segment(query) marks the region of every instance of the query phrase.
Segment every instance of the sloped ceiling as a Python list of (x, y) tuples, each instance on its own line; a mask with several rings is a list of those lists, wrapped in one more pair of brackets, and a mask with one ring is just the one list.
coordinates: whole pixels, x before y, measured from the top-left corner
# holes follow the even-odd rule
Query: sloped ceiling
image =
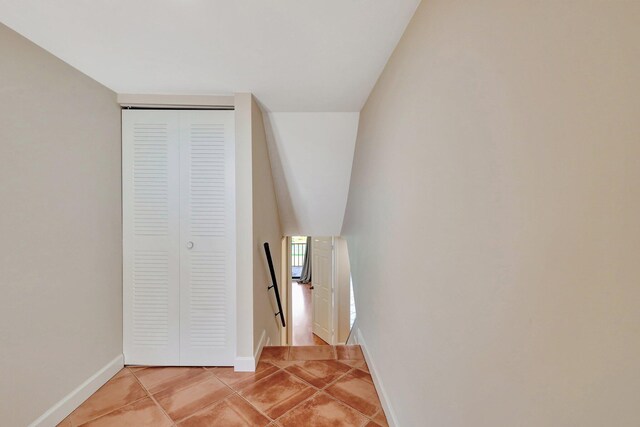
[[(84, 73), (118, 93), (161, 94), (231, 94), (237, 92), (252, 92), (266, 112), (359, 112), (415, 10), (420, 0), (145, 0), (0, 0), (0, 21)], [(274, 169), (284, 229), (303, 234), (333, 230), (336, 235), (342, 220), (349, 179), (355, 139), (353, 116), (299, 115), (267, 114), (265, 120), (273, 131), (269, 145), (278, 152), (281, 170)], [(330, 157), (335, 165), (349, 165), (338, 173), (339, 179), (323, 179), (312, 184), (297, 168), (303, 158), (306, 169), (321, 177)], [(312, 156), (299, 152), (299, 144), (314, 150)]]
[(340, 236), (347, 199), (359, 117), (359, 113), (269, 113), (264, 118), (271, 163), (278, 202), (279, 211), (284, 233), (288, 235)]
[(248, 0), (0, 0), (0, 21), (104, 85), (119, 93), (220, 94), (251, 91), (268, 111), (359, 111), (420, 0), (280, 0), (276, 1)]

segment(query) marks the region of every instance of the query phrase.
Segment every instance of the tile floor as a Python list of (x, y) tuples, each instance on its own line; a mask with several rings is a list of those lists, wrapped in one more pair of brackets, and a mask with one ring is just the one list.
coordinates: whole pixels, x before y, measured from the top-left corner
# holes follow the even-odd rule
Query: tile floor
[(295, 346), (291, 347), (265, 347), (257, 371), (253, 373), (238, 373), (227, 367), (125, 367), (64, 420), (59, 426), (64, 427), (89, 426), (177, 426), (181, 427), (224, 426), (334, 427), (384, 427), (388, 425), (365, 361), (359, 346)]

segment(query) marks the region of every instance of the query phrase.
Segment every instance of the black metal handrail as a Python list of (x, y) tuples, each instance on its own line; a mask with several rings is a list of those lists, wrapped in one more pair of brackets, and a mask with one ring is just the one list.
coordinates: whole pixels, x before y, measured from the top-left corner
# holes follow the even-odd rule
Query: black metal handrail
[(271, 255), (269, 244), (268, 242), (265, 242), (263, 246), (264, 246), (270, 272), (272, 282), (272, 286), (268, 286), (268, 290), (273, 288), (275, 293), (276, 300), (278, 307), (279, 312), (274, 315), (276, 316), (280, 315), (280, 319), (283, 327), (286, 326), (279, 293), (276, 276)]

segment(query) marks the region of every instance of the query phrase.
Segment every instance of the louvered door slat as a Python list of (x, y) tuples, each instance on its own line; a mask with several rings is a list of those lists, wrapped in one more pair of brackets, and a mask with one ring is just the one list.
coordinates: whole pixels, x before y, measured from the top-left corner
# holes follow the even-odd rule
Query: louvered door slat
[(231, 111), (145, 110), (125, 110), (123, 114), (123, 153), (124, 351), (126, 364), (190, 366), (195, 365), (229, 366), (233, 364), (235, 353), (235, 256), (234, 115)]
[[(234, 211), (234, 116), (232, 111), (200, 111), (181, 115), (181, 233), (185, 242), (181, 248), (181, 362), (186, 365), (232, 365), (234, 357), (235, 266), (233, 259), (235, 226)], [(193, 247), (189, 249), (188, 242), (193, 242)]]
[(175, 111), (133, 111), (125, 110), (122, 116), (123, 146), (123, 329), (125, 364), (179, 365), (179, 138), (179, 119)]

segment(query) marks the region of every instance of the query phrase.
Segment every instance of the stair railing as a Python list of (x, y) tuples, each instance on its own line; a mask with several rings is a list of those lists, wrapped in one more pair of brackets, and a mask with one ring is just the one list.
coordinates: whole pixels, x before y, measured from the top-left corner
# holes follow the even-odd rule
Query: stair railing
[(277, 282), (277, 280), (274, 268), (270, 250), (269, 243), (265, 241), (264, 248), (269, 267), (272, 284), (271, 286), (268, 286), (268, 290), (274, 288), (275, 296), (278, 308), (279, 311), (274, 316), (280, 316), (282, 327), (286, 326), (279, 292)]

